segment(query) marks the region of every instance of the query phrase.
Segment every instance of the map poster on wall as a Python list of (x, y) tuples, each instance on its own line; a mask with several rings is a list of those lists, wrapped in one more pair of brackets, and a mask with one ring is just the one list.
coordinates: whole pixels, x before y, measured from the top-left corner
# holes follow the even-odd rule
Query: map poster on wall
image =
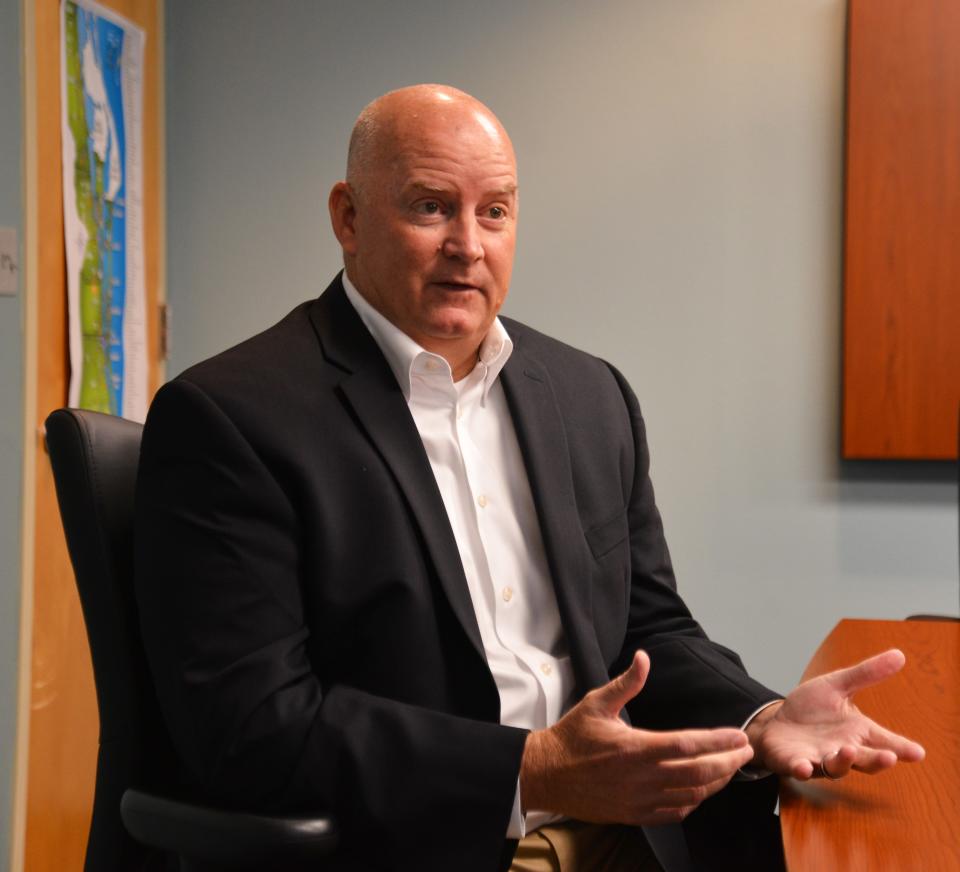
[(147, 407), (147, 359), (142, 210), (142, 152), (143, 30), (91, 0), (62, 0), (61, 124), (64, 212), (71, 371), (69, 405), (100, 411), (143, 422)]

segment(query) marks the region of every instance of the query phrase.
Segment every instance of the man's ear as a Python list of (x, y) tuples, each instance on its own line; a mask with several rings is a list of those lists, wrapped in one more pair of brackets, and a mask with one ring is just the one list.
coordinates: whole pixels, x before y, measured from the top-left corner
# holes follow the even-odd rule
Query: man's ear
[(333, 187), (328, 198), (328, 206), (333, 230), (345, 254), (356, 254), (356, 235), (355, 226), (356, 214), (355, 193), (346, 181), (339, 181)]

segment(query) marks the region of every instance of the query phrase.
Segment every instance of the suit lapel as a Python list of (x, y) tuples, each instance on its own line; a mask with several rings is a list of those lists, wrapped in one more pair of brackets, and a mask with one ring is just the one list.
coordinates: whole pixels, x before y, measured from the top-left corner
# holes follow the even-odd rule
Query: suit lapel
[(590, 557), (579, 519), (564, 425), (548, 373), (544, 367), (524, 349), (521, 336), (510, 330), (515, 342), (514, 351), (501, 376), (532, 491), (563, 625), (577, 679), (583, 692), (606, 681), (607, 676), (592, 621), (592, 605), (589, 581), (591, 572)]
[[(439, 490), (418, 432), (398, 384), (377, 345), (346, 298), (338, 276), (312, 308), (310, 316), (327, 359), (345, 372), (340, 388), (364, 430), (392, 472), (413, 513), (453, 611), (478, 654), (486, 659), (460, 556)], [(547, 370), (523, 348), (522, 340), (511, 331), (516, 347), (501, 376), (533, 494), (564, 629), (577, 679), (584, 691), (607, 681), (606, 672), (592, 622), (589, 552), (580, 527), (564, 425)]]
[(347, 299), (338, 276), (312, 308), (310, 316), (326, 357), (346, 372), (339, 386), (345, 399), (352, 408), (363, 429), (393, 474), (413, 513), (452, 609), (479, 655), (486, 659), (460, 556), (442, 499), (421, 439), (402, 393), (390, 368), (374, 340)]

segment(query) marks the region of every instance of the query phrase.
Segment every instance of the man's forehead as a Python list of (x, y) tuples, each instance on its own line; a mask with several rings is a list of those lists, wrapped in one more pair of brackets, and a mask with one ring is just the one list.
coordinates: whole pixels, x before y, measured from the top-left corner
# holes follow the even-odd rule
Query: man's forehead
[(384, 150), (389, 159), (414, 163), (420, 160), (446, 159), (459, 160), (480, 160), (503, 163), (512, 167), (515, 161), (512, 145), (505, 134), (500, 135), (477, 123), (452, 123), (448, 125), (440, 123), (426, 123), (422, 126), (401, 128), (383, 142)]
[(481, 188), (486, 192), (514, 193), (517, 188), (516, 168), (512, 151), (495, 141), (487, 143), (470, 140), (462, 142), (452, 136), (439, 141), (422, 140), (402, 145), (391, 155), (384, 155), (381, 166), (393, 187), (400, 189), (419, 188), (426, 190), (445, 191), (467, 185)]

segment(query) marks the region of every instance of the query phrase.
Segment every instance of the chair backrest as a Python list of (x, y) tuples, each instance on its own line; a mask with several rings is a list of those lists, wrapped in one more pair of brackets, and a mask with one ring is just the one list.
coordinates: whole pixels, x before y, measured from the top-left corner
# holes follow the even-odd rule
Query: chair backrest
[(176, 767), (154, 692), (142, 645), (133, 588), (133, 506), (142, 427), (124, 419), (89, 411), (60, 409), (46, 419), (46, 436), (63, 526), (81, 600), (93, 665), (100, 719), (100, 733), (95, 800), (85, 866), (86, 871), (139, 869), (153, 862), (146, 850), (127, 835), (120, 818), (120, 798), (127, 787), (147, 784), (153, 786), (166, 783)]

